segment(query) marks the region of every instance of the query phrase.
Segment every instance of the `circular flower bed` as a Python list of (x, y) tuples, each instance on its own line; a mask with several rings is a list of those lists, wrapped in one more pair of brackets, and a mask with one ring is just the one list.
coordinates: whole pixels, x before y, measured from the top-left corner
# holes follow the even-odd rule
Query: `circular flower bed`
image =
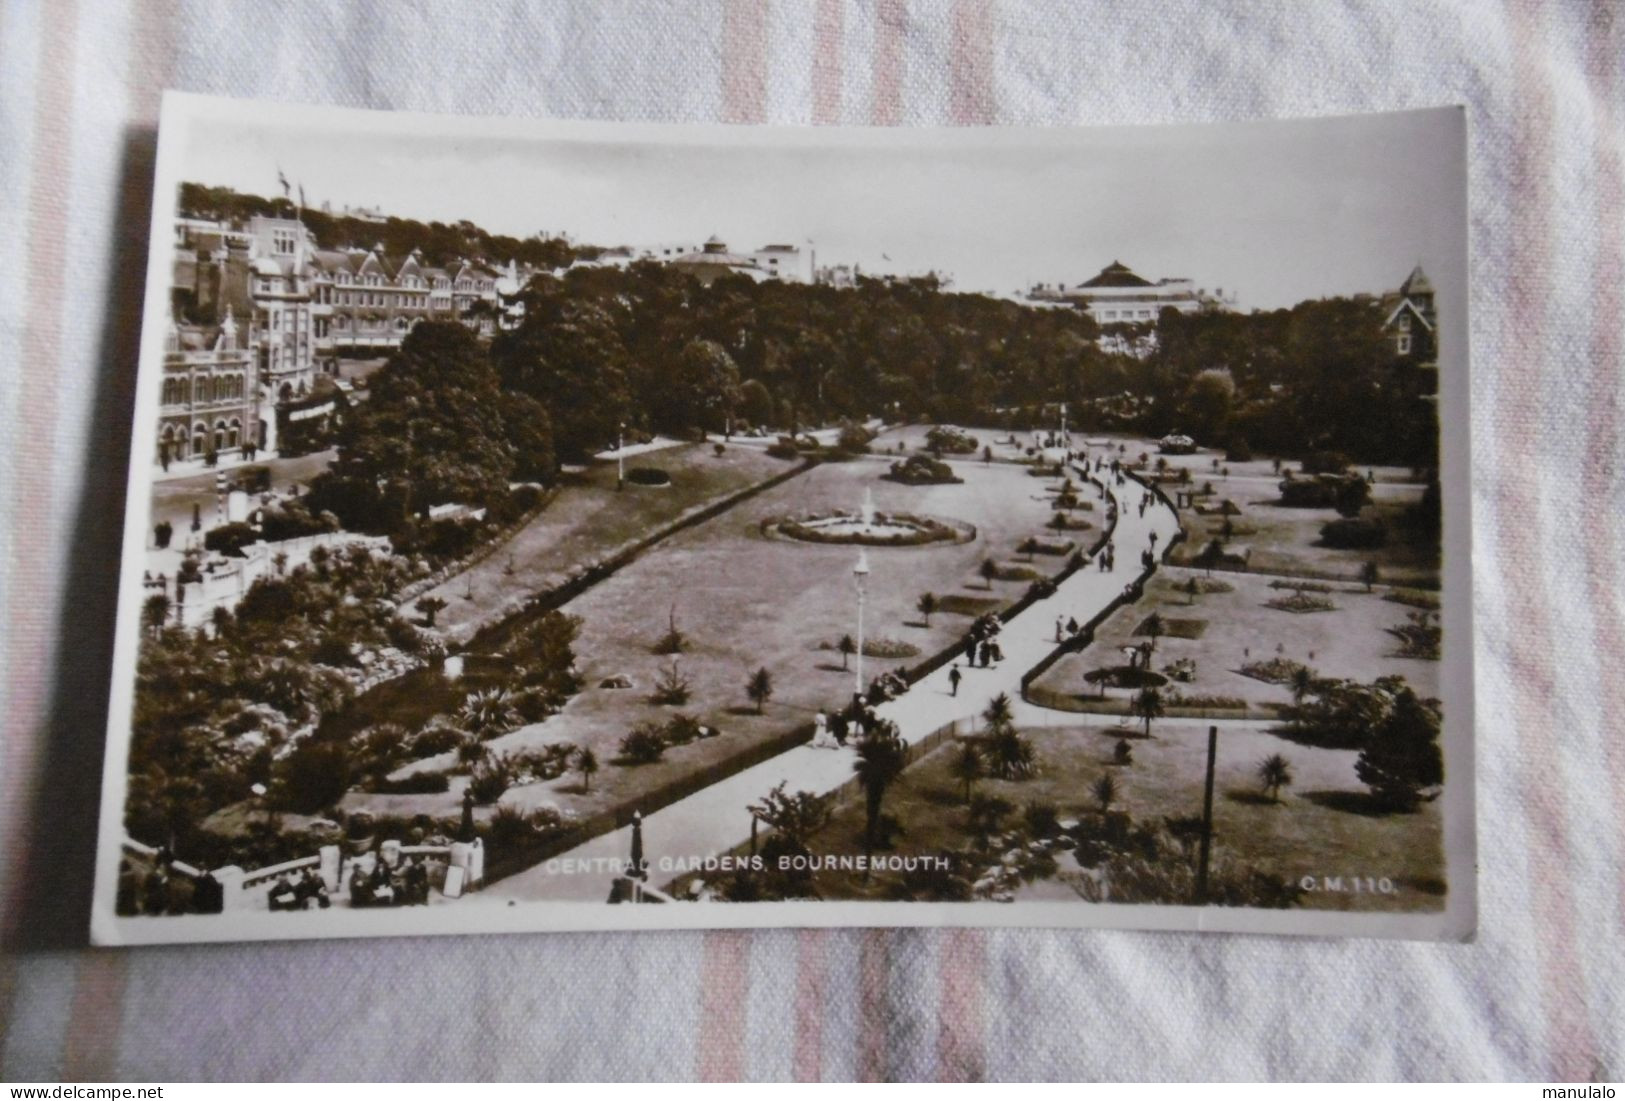
[(856, 513), (838, 511), (833, 513), (773, 519), (763, 522), (762, 529), (767, 536), (821, 544), (848, 544), (883, 547), (910, 547), (941, 543), (962, 543), (975, 539), (976, 531), (973, 525), (913, 514), (893, 513), (876, 513), (869, 520)]
[(663, 469), (652, 467), (635, 467), (626, 471), (625, 480), (634, 485), (650, 487), (665, 487), (671, 485), (671, 478), (669, 472)]

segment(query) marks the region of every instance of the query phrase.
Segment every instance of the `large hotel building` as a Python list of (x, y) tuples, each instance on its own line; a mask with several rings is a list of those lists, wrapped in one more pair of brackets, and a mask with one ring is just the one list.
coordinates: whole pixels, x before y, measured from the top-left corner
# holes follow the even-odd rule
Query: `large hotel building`
[(170, 324), (164, 367), (156, 460), (161, 465), (256, 451), (275, 453), (307, 423), (324, 421), (335, 409), (338, 358), (387, 356), (417, 322), (425, 319), (458, 320), (487, 336), (518, 318), (518, 294), (533, 272), (510, 263), (504, 270), (482, 260), (462, 260), (440, 267), (427, 265), (418, 251), (398, 260), (375, 248), (319, 250), (309, 230), (298, 219), (257, 216), (238, 224), (183, 218), (176, 221)]

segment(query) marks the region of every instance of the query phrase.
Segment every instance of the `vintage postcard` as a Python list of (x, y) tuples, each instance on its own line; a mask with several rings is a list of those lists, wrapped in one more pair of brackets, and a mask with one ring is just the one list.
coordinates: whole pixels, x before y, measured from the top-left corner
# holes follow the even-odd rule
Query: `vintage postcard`
[(99, 944), (531, 930), (811, 925), (1089, 926), (1460, 939), (1474, 932), (1465, 123), (1461, 110), (1181, 127), (925, 130), (650, 126), (472, 119), (265, 104), (170, 94), (161, 119), (92, 933)]

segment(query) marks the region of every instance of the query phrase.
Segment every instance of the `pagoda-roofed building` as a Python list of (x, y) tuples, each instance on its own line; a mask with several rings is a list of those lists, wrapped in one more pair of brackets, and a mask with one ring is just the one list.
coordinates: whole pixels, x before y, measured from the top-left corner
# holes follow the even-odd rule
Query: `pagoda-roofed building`
[(686, 253), (670, 260), (670, 266), (694, 276), (703, 285), (708, 285), (726, 275), (740, 274), (759, 282), (766, 276), (753, 257), (729, 251), (726, 243), (713, 234), (704, 244), (700, 250)]
[(1053, 285), (1039, 284), (1028, 293), (1028, 300), (1042, 304), (1065, 303), (1088, 313), (1102, 326), (1154, 323), (1163, 309), (1171, 308), (1183, 313), (1231, 308), (1234, 299), (1225, 295), (1222, 287), (1209, 288), (1197, 286), (1194, 280), (1183, 277), (1170, 277), (1153, 281), (1140, 275), (1120, 261), (1114, 260), (1089, 279), (1071, 286), (1061, 283)]

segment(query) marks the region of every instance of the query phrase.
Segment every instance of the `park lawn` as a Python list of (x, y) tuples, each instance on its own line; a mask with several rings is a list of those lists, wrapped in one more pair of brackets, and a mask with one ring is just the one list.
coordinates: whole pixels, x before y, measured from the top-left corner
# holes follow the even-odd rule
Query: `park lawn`
[[(1413, 814), (1374, 814), (1354, 773), (1355, 752), (1295, 745), (1269, 732), (1264, 724), (1228, 723), (1221, 727), (1217, 754), (1214, 811), (1216, 856), (1296, 881), (1305, 876), (1388, 877), (1396, 887), (1393, 894), (1316, 892), (1303, 895), (1304, 908), (1408, 912), (1443, 909), (1444, 865), (1437, 804), (1426, 804)], [(1031, 803), (1053, 803), (1063, 821), (1099, 813), (1089, 792), (1102, 773), (1112, 774), (1119, 793), (1113, 808), (1142, 823), (1201, 813), (1208, 724), (1193, 720), (1164, 720), (1153, 725), (1153, 738), (1133, 738), (1133, 764), (1112, 765), (1113, 747), (1122, 734), (1109, 720), (1079, 725), (1022, 728), (1038, 754), (1039, 774), (1026, 782), (978, 781), (975, 791), (1007, 799), (1016, 808), (1004, 828), (1019, 827), (1022, 808)], [(958, 744), (950, 741), (911, 766), (889, 790), (882, 808), (903, 826), (892, 851), (904, 855), (928, 855), (975, 846), (975, 839), (967, 827), (962, 785), (948, 772)], [(861, 794), (846, 800), (809, 846), (817, 855), (861, 853), (864, 812)], [(888, 897), (899, 876), (874, 872), (866, 883), (860, 873), (820, 871), (815, 883), (825, 899), (875, 899)], [(1256, 773), (1260, 760), (1277, 752), (1289, 760), (1295, 780), (1275, 805), (1261, 794)], [(1064, 897), (1064, 892), (1038, 892), (1030, 897)], [(992, 852), (984, 868), (999, 858)]]
[[(1265, 573), (1306, 571), (1356, 581), (1365, 562), (1375, 562), (1384, 580), (1430, 588), (1438, 587), (1441, 550), (1435, 541), (1414, 539), (1404, 522), (1405, 511), (1421, 499), (1425, 486), (1410, 479), (1410, 471), (1389, 467), (1359, 468), (1377, 478), (1372, 488), (1372, 503), (1389, 528), (1389, 544), (1370, 550), (1342, 550), (1318, 545), (1322, 526), (1339, 518), (1334, 509), (1287, 508), (1279, 505), (1281, 475), (1275, 474), (1271, 461), (1259, 459), (1244, 463), (1224, 463), (1222, 451), (1202, 450), (1191, 456), (1166, 456), (1170, 469), (1188, 468), (1192, 474), (1186, 486), (1166, 485), (1171, 498), (1177, 488), (1201, 488), (1211, 482), (1215, 493), (1199, 500), (1207, 508), (1229, 498), (1242, 512), (1230, 518), (1236, 532), (1226, 545), (1227, 553), (1248, 554), (1248, 570)], [(1219, 534), (1225, 517), (1213, 511), (1207, 514), (1182, 509), (1181, 519), (1188, 532), (1186, 543), (1175, 550), (1174, 561), (1187, 561)], [(1154, 464), (1157, 457), (1154, 442), (1128, 442), (1128, 459), (1148, 451)], [(1221, 469), (1212, 468), (1215, 458)]]
[[(963, 637), (969, 619), (938, 612), (925, 627), (914, 605), (924, 591), (986, 596), (1011, 604), (1026, 591), (1027, 583), (994, 581), (990, 593), (976, 571), (985, 556), (1014, 564), (1016, 546), (1028, 535), (1039, 534), (1051, 511), (1043, 483), (1012, 464), (958, 463), (961, 485), (910, 487), (885, 481), (880, 461), (861, 460), (819, 466), (663, 543), (565, 607), (583, 622), (575, 648), (585, 687), (558, 715), (488, 742), (495, 753), (564, 741), (591, 747), (602, 766), (586, 792), (575, 774), (509, 791), (502, 801), (522, 808), (550, 804), (575, 815), (589, 816), (724, 764), (727, 759), (792, 729), (809, 725), (817, 708), (843, 705), (854, 689), (854, 672), (843, 671), (840, 653), (819, 647), (856, 630), (855, 546), (810, 544), (766, 537), (763, 522), (788, 515), (859, 507), (868, 488), (878, 510), (920, 513), (972, 523), (978, 534), (970, 543), (870, 549), (866, 636), (906, 642), (919, 650), (913, 657), (865, 659), (865, 677), (912, 665)], [(665, 721), (681, 711), (721, 730), (721, 736), (670, 748), (659, 762), (634, 766), (614, 763), (622, 736), (639, 721)], [(648, 698), (656, 678), (671, 659), (653, 653), (675, 603), (678, 627), (691, 639), (678, 664), (692, 686), (692, 701), (681, 707), (656, 706)], [(743, 691), (748, 676), (760, 666), (772, 673), (775, 693), (759, 716)], [(1066, 564), (1062, 557), (1038, 556), (1031, 567), (1052, 576)], [(632, 678), (632, 689), (599, 689), (602, 680), (618, 673)], [(438, 797), (448, 814), (456, 810), (450, 794)], [(448, 756), (411, 767), (445, 767)]]
[(448, 602), (437, 618), (437, 629), (448, 638), (465, 641), (480, 627), (518, 609), (530, 596), (565, 581), (572, 572), (611, 556), (618, 549), (696, 509), (791, 469), (791, 464), (751, 447), (730, 447), (718, 457), (709, 444), (686, 444), (629, 457), (626, 466), (658, 467), (672, 475), (670, 487), (641, 487), (629, 483), (618, 493), (615, 488), (617, 472), (614, 462), (594, 463), (581, 472), (569, 475), (553, 500), (537, 516), (484, 559), (429, 592)]
[[(1314, 669), (1322, 676), (1370, 682), (1383, 675), (1400, 674), (1425, 698), (1440, 695), (1439, 662), (1394, 656), (1399, 642), (1385, 628), (1405, 623), (1410, 607), (1384, 599), (1387, 588), (1379, 584), (1369, 595), (1360, 585), (1333, 585), (1331, 594), (1314, 593), (1332, 601), (1335, 611), (1294, 613), (1267, 607), (1267, 602), (1290, 594), (1292, 590), (1271, 588), (1271, 578), (1216, 570), (1212, 579), (1233, 586), (1233, 592), (1199, 594), (1192, 605), (1180, 585), (1202, 571), (1164, 567), (1157, 572), (1141, 601), (1116, 610), (1097, 630), (1093, 645), (1061, 659), (1034, 683), (1040, 689), (1092, 700), (1100, 698), (1099, 688), (1084, 683), (1084, 674), (1093, 668), (1126, 663), (1121, 649), (1147, 640), (1135, 631), (1153, 611), (1170, 620), (1201, 620), (1207, 623), (1199, 639), (1164, 636), (1157, 640), (1151, 667), (1159, 672), (1178, 659), (1193, 658), (1196, 668), (1191, 683), (1172, 681), (1161, 691), (1192, 697), (1228, 697), (1263, 706), (1292, 702), (1288, 686), (1270, 684), (1238, 672), (1245, 663), (1281, 656)], [(1127, 702), (1132, 690), (1107, 688), (1106, 698)]]

